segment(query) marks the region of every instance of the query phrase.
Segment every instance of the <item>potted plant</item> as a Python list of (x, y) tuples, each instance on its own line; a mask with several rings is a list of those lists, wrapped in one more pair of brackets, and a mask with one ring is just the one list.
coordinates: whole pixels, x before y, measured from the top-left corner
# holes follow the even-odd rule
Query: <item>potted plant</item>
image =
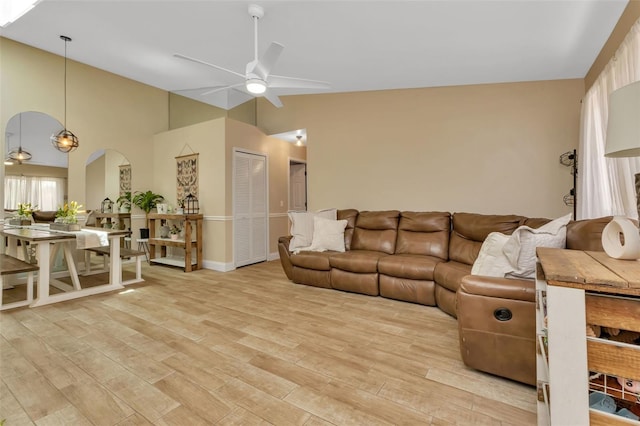
[(173, 240), (177, 240), (180, 232), (181, 232), (181, 229), (177, 227), (177, 225), (173, 224), (170, 230), (171, 239)]
[(143, 239), (149, 238), (149, 221), (148, 216), (152, 209), (156, 207), (158, 203), (164, 200), (163, 196), (155, 193), (150, 190), (144, 192), (140, 191), (136, 191), (132, 196), (131, 202), (145, 212), (146, 218), (146, 228), (140, 228), (140, 238)]
[(37, 209), (38, 206), (32, 207), (30, 203), (18, 203), (18, 208), (15, 213), (12, 219), (9, 220), (9, 224), (14, 225), (30, 225), (32, 221), (32, 215), (33, 211)]
[(126, 213), (130, 212), (132, 200), (132, 195), (131, 191), (126, 191), (125, 193), (121, 195), (117, 198), (117, 202), (119, 206), (119, 211), (122, 213)]
[(75, 201), (70, 202), (65, 204), (56, 211), (55, 220), (50, 226), (50, 228), (55, 230), (70, 231), (75, 231), (80, 230), (80, 226), (77, 222), (77, 216), (79, 208), (83, 207)]

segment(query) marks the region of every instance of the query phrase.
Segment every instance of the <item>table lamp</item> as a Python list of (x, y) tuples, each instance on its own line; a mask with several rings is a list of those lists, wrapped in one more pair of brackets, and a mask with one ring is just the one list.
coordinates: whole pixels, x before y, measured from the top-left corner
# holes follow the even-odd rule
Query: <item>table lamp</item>
[[(609, 100), (609, 109), (605, 153), (605, 157), (615, 158), (640, 156), (640, 81), (622, 87), (611, 93)], [(640, 255), (634, 246), (640, 245), (640, 236), (637, 229), (628, 218), (616, 217), (603, 231), (602, 239), (603, 247), (609, 256), (621, 259), (637, 259)], [(640, 173), (636, 173), (635, 177), (636, 199), (638, 213), (640, 218)], [(621, 233), (624, 237), (624, 243), (620, 237)], [(632, 228), (635, 232), (629, 233)]]

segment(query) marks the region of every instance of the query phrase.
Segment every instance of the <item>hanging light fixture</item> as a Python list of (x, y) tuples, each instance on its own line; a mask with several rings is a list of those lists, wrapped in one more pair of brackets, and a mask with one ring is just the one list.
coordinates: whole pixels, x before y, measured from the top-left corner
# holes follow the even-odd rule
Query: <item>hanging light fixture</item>
[(296, 135), (297, 142), (296, 143), (297, 146), (302, 146), (302, 137), (304, 136), (300, 135)]
[(13, 149), (9, 151), (8, 158), (11, 160), (15, 161), (19, 164), (22, 164), (23, 161), (27, 161), (31, 159), (32, 155), (27, 151), (22, 149), (21, 141), (22, 139), (22, 112), (19, 115), (19, 145), (18, 149)]
[(11, 149), (10, 138), (13, 134), (14, 133), (9, 132), (5, 132), (5, 138), (7, 149), (7, 154), (4, 160), (4, 165), (13, 165), (13, 160), (9, 157), (9, 153)]
[(71, 131), (66, 128), (66, 118), (67, 102), (66, 98), (67, 94), (67, 43), (73, 40), (69, 36), (60, 35), (60, 38), (65, 42), (64, 81), (64, 129), (51, 137), (52, 145), (58, 150), (65, 153), (75, 150), (79, 145), (79, 140)]

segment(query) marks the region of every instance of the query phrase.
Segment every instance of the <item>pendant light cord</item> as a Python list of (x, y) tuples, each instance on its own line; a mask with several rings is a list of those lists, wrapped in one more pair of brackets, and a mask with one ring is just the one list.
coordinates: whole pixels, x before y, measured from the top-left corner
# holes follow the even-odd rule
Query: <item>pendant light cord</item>
[(67, 45), (69, 40), (68, 38), (64, 38), (65, 44), (65, 48), (64, 75), (64, 127), (66, 130), (66, 126), (67, 104)]

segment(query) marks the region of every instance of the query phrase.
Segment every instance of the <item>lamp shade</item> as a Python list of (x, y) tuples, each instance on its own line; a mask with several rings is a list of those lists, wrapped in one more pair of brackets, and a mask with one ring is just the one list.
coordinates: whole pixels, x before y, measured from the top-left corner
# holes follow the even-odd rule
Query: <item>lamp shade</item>
[(606, 157), (631, 157), (640, 156), (640, 81), (627, 85), (611, 93), (609, 101), (609, 110), (605, 154)]

